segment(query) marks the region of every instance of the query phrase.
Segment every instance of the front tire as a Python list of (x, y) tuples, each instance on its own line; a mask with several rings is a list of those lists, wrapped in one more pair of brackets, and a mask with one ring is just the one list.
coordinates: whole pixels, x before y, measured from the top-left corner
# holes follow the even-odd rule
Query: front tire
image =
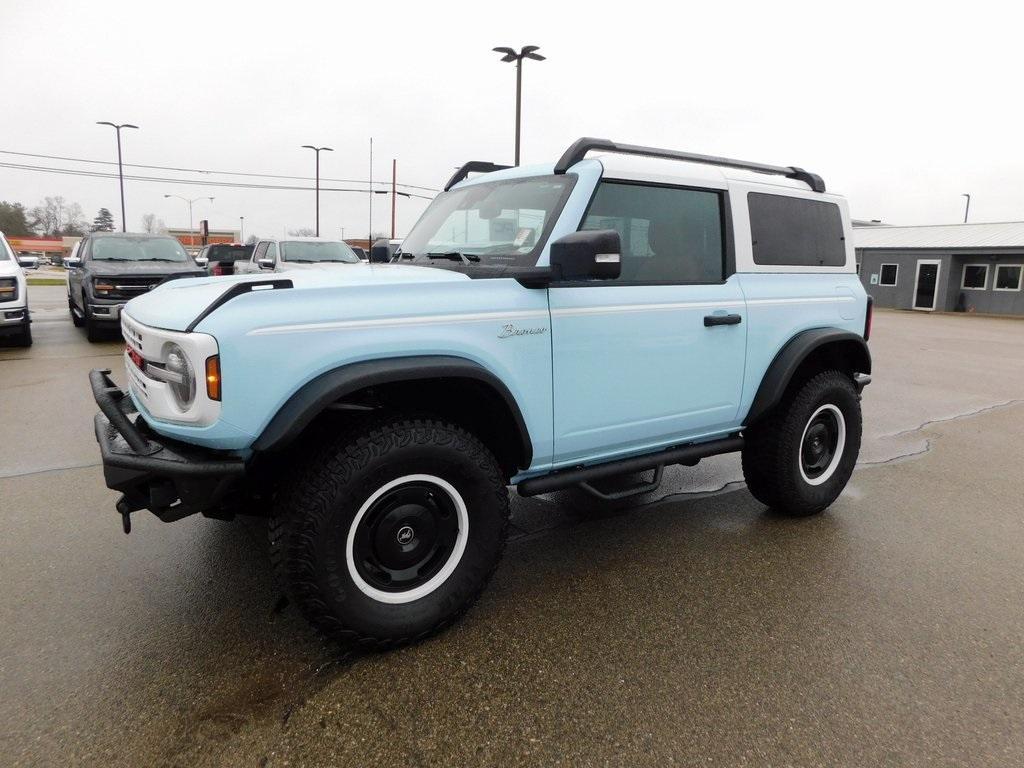
[(846, 485), (855, 467), (861, 442), (862, 420), (859, 397), (849, 376), (839, 371), (829, 370), (820, 373), (792, 389), (769, 417), (746, 431), (742, 460), (744, 478), (753, 496), (776, 511), (791, 516), (807, 516), (821, 512), (833, 503)]
[(74, 303), (70, 295), (68, 296), (68, 303), (69, 311), (74, 327), (79, 328), (84, 325), (84, 320), (83, 316), (78, 314), (76, 311)]
[(509, 510), (506, 483), (495, 458), (480, 441), (460, 427), (441, 421), (392, 418), (359, 433), (329, 440), (286, 482), (277, 499), (269, 525), (271, 559), (288, 592), (306, 618), (320, 631), (336, 640), (377, 650), (418, 640), (450, 624), (475, 601), (497, 566), (506, 539)]
[(100, 326), (94, 319), (88, 309), (88, 305), (84, 305), (84, 323), (87, 339), (91, 343), (103, 341), (103, 332)]
[(16, 338), (15, 344), (18, 346), (27, 348), (32, 346), (33, 341), (32, 336), (31, 325), (28, 316), (28, 309), (26, 306), (26, 316), (21, 333)]

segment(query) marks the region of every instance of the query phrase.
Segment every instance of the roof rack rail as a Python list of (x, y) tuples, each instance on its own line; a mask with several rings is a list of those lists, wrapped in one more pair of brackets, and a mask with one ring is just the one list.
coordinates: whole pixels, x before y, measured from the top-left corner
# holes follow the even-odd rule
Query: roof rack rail
[(469, 161), (456, 171), (444, 187), (444, 191), (448, 191), (451, 187), (467, 178), (470, 173), (486, 173), (508, 169), (513, 166), (501, 165), (485, 161)]
[(584, 137), (573, 143), (560, 158), (554, 168), (554, 174), (564, 174), (574, 164), (584, 159), (588, 151), (599, 150), (613, 153), (680, 160), (752, 171), (760, 173), (783, 176), (806, 182), (814, 192), (825, 192), (825, 183), (820, 176), (794, 166), (776, 166), (726, 158), (635, 145), (621, 144), (609, 140), (589, 137)]

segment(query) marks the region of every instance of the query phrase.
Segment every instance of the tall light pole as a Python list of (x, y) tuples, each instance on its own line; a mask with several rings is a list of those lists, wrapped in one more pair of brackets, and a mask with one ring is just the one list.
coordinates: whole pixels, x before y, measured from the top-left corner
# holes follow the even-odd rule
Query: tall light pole
[(966, 204), (964, 216), (964, 223), (968, 223), (968, 218), (971, 195), (968, 193), (964, 193), (960, 196), (966, 197)]
[(500, 61), (505, 62), (516, 62), (516, 95), (515, 140), (515, 159), (514, 163), (517, 167), (520, 163), (521, 104), (522, 82), (522, 59), (530, 59), (542, 61), (547, 57), (536, 53), (540, 46), (529, 45), (521, 48), (518, 53), (511, 47), (497, 47), (492, 50), (504, 54)]
[(240, 241), (244, 244), (245, 240), (244, 239), (244, 221), (245, 217), (240, 215)]
[(333, 151), (333, 149), (329, 147), (318, 147), (311, 145), (302, 145), (302, 148), (307, 148), (313, 150), (316, 155), (316, 224), (315, 228), (316, 236), (319, 237), (319, 179), (319, 171), (320, 167), (319, 160), (319, 155), (321, 151)]
[(188, 205), (189, 215), (189, 241), (190, 247), (194, 247), (193, 212), (193, 204), (198, 201), (203, 200), (208, 200), (212, 203), (215, 198), (213, 197), (202, 197), (191, 199), (185, 198), (177, 195), (165, 194), (163, 198), (175, 198), (183, 201)]
[(117, 124), (106, 121), (97, 121), (97, 124), (110, 126), (115, 129), (117, 138), (118, 161), (122, 222), (122, 232), (126, 232), (126, 223), (125, 204), (123, 176), (121, 133), (121, 128), (138, 129), (138, 126), (131, 124)]

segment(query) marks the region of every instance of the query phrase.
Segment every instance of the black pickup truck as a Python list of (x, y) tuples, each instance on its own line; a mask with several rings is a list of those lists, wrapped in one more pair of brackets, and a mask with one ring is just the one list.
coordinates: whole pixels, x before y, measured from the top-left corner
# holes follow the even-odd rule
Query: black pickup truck
[(168, 277), (206, 277), (206, 271), (197, 266), (176, 238), (164, 235), (120, 233), (93, 233), (82, 239), (72, 257), (65, 261), (68, 271), (68, 305), (75, 327), (85, 326), (89, 342), (101, 340), (104, 329), (119, 327), (121, 310), (127, 301), (150, 290)]

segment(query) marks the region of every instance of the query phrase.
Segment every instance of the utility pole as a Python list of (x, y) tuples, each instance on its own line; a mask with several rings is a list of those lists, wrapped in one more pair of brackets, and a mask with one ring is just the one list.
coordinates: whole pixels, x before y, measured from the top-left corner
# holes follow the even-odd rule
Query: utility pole
[(117, 144), (120, 193), (122, 220), (122, 232), (126, 232), (126, 223), (125, 202), (123, 178), (122, 146), (121, 141), (121, 128), (138, 129), (138, 126), (131, 124), (117, 124), (106, 121), (96, 121), (100, 125), (107, 125), (112, 127), (116, 130)]
[(373, 138), (370, 136), (369, 147), (369, 218), (368, 241), (368, 251), (372, 244), (373, 237), (372, 228), (373, 189)]
[(397, 163), (396, 159), (393, 159), (392, 170), (391, 210), (391, 239), (395, 239), (396, 235), (396, 171)]

